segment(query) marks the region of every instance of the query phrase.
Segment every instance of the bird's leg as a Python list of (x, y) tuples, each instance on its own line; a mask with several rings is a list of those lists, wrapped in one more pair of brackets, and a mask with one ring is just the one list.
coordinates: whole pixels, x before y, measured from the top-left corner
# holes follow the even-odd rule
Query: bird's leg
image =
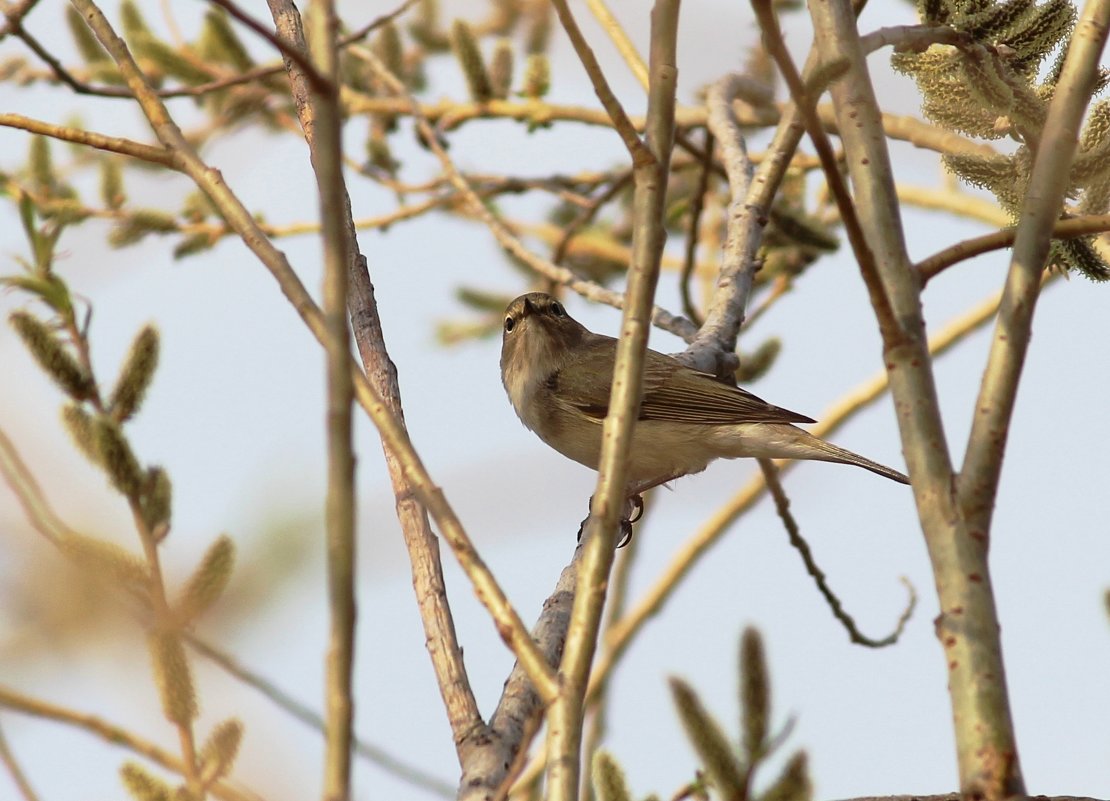
[[(621, 534), (615, 547), (620, 548), (625, 546), (631, 541), (633, 524), (643, 517), (644, 505), (642, 497), (637, 493), (628, 496), (625, 501), (624, 512), (620, 521)], [(576, 540), (580, 542), (590, 516), (586, 517), (580, 525)], [(591, 496), (589, 506), (592, 514), (593, 495)]]

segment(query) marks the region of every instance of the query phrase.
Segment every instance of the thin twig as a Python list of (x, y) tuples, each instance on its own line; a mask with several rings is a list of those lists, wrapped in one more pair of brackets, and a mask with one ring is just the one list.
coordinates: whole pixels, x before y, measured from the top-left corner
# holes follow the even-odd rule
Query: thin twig
[(31, 784), (11, 749), (1, 726), (0, 728), (0, 758), (21, 795), (25, 801), (41, 801)]
[(684, 312), (691, 321), (700, 328), (704, 321), (694, 305), (690, 291), (690, 282), (695, 271), (702, 214), (704, 210), (706, 197), (710, 184), (710, 178), (714, 164), (714, 139), (712, 131), (707, 128), (703, 144), (703, 151), (697, 185), (694, 191), (689, 217), (689, 225), (687, 233), (682, 271), (679, 280), (679, 285)]
[(752, 0), (752, 6), (759, 21), (764, 45), (778, 66), (801, 116), (807, 132), (821, 161), (828, 187), (836, 203), (841, 220), (869, 294), (884, 342), (893, 343), (899, 336), (890, 303), (879, 275), (874, 255), (863, 233), (853, 200), (841, 174), (838, 159), (815, 111), (815, 105), (784, 43), (776, 14), (769, 0)]
[(610, 119), (615, 130), (620, 136), (631, 156), (634, 167), (649, 163), (652, 158), (652, 153), (645, 145), (619, 101), (613, 93), (595, 56), (581, 32), (565, 0), (552, 0), (557, 15), (590, 79), (596, 93)]
[(989, 527), (1018, 386), (1031, 333), (1033, 315), (1040, 288), (1040, 278), (1069, 184), (1069, 170), (1077, 145), (1080, 122), (1093, 93), (1110, 20), (1110, 0), (1088, 0), (1073, 33), (1060, 77), (1053, 93), (1020, 216), (1003, 299), (979, 395), (959, 483), (960, 505), (985, 532)]
[[(409, 557), (415, 594), (430, 656), (453, 736), (459, 749), (466, 738), (485, 728), (470, 685), (447, 597), (438, 541), (431, 529), (426, 509), (415, 498), (413, 483), (404, 468), (404, 456), (382, 438), (383, 451), (395, 497), (395, 509)], [(347, 250), (346, 278), (349, 283), (347, 307), (356, 341), (368, 381), (403, 428), (404, 419), (396, 370), (386, 348), (384, 334), (367, 262), (360, 252), (349, 196), (344, 189), (336, 200), (337, 206), (330, 215), (342, 230)], [(309, 84), (299, 72), (295, 64), (288, 64), (291, 89), (313, 162), (317, 163), (319, 147), (316, 104), (311, 102)], [(306, 49), (300, 15), (293, 4), (283, 1), (270, 3), (279, 34), (300, 49)]]
[[(186, 97), (199, 97), (229, 88), (259, 82), (284, 72), (286, 68), (283, 62), (260, 66), (222, 78), (199, 84), (157, 89), (156, 93), (160, 98), (167, 99)], [(98, 86), (79, 79), (25, 30), (19, 29), (20, 37), (50, 68), (55, 78), (70, 87), (77, 94), (118, 99), (134, 99), (133, 93), (126, 87)], [(372, 32), (394, 20), (415, 5), (420, 0), (407, 0), (392, 11), (379, 16), (353, 33), (343, 36), (337, 44), (341, 48), (362, 40)]]
[[(583, 279), (572, 271), (541, 258), (527, 248), (481, 200), (439, 142), (430, 121), (424, 117), (423, 109), (373, 52), (363, 47), (357, 51), (384, 84), (404, 100), (403, 113), (411, 114), (416, 121), (424, 142), (439, 160), (450, 181), (468, 200), (472, 214), (486, 224), (503, 248), (539, 274), (569, 288), (587, 299), (620, 309), (624, 307), (625, 297), (623, 293), (603, 287), (595, 282)], [(689, 320), (671, 313), (659, 306), (653, 306), (650, 321), (656, 326), (689, 341), (695, 336), (697, 329)]]
[[(325, 734), (326, 724), (323, 716), (284, 691), (275, 684), (222, 650), (193, 634), (186, 634), (185, 639), (188, 645), (227, 673), (260, 693), (285, 712), (321, 734)], [(401, 780), (445, 798), (454, 798), (455, 787), (429, 774), (413, 763), (405, 761), (374, 745), (355, 736), (353, 740), (353, 747), (356, 755)]]
[(306, 54), (288, 43), (262, 23), (252, 17), (230, 0), (206, 0), (211, 4), (222, 8), (231, 16), (254, 33), (271, 44), (285, 58), (294, 62), (312, 84), (314, 89), (324, 95), (331, 95), (335, 93), (337, 85), (331, 76), (326, 76), (321, 73)]
[(0, 126), (22, 129), (32, 133), (87, 146), (104, 151), (117, 153), (155, 164), (160, 164), (174, 170), (181, 171), (180, 161), (171, 149), (148, 145), (122, 138), (108, 136), (78, 128), (53, 124), (11, 113), (2, 113), (0, 117)]
[[(158, 746), (119, 726), (108, 722), (97, 716), (78, 712), (62, 706), (32, 698), (7, 687), (0, 686), (0, 706), (19, 713), (63, 723), (88, 732), (109, 744), (120, 746), (146, 758), (166, 769), (183, 776), (188, 776), (186, 765), (181, 759)], [(257, 794), (228, 781), (222, 780), (208, 786), (208, 792), (223, 801), (262, 801)]]
[[(323, 80), (309, 79), (309, 96), (297, 99), (308, 103), (304, 118), (317, 183), (324, 255), (323, 310), (327, 327), (326, 355), (327, 391), (327, 474), (326, 523), (329, 626), (325, 687), (326, 718), (323, 795), (332, 801), (346, 801), (351, 795), (351, 759), (354, 711), (353, 678), (356, 614), (355, 587), (356, 556), (355, 495), (355, 469), (353, 447), (353, 384), (351, 380), (348, 319), (348, 273), (351, 260), (357, 258), (347, 234), (350, 204), (342, 172), (342, 121), (335, 93), (324, 89), (336, 85), (339, 69), (335, 36), (339, 23), (332, 0), (319, 0), (311, 5), (313, 42), (307, 47), (297, 24), (291, 37), (280, 21), (285, 14), (297, 15), (296, 7), (270, 3), (277, 28), (276, 39), (284, 43), (283, 53), (297, 52), (307, 58)], [(302, 65), (289, 56), (290, 64)]]
[(21, 0), (16, 5), (9, 7), (4, 10), (5, 23), (0, 29), (0, 41), (9, 34), (18, 30), (24, 17), (36, 6), (39, 0)]
[(551, 261), (557, 265), (562, 263), (566, 256), (572, 241), (579, 232), (593, 221), (603, 206), (613, 200), (632, 181), (632, 170), (626, 170), (613, 180), (605, 190), (590, 200), (589, 204), (564, 228), (564, 232), (552, 252)]
[(647, 65), (621, 25), (603, 0), (586, 0), (587, 6), (598, 22), (608, 35), (629, 68), (645, 91), (649, 88), (649, 77)]
[[(1012, 247), (1018, 234), (1018, 228), (1008, 228), (963, 241), (948, 247), (917, 263), (914, 267), (920, 274), (924, 284), (949, 267), (982, 254), (1006, 248)], [(1056, 220), (1049, 239), (1068, 239), (1110, 232), (1110, 215), (1089, 215), (1080, 217)]]
[(916, 606), (917, 596), (913, 586), (906, 582), (909, 598), (907, 605), (900, 616), (895, 628), (890, 634), (880, 639), (871, 638), (861, 633), (853, 617), (844, 610), (842, 603), (828, 584), (827, 577), (816, 561), (809, 544), (801, 534), (796, 520), (790, 510), (790, 502), (779, 479), (778, 470), (773, 460), (758, 457), (758, 462), (768, 489), (774, 501), (777, 513), (782, 521), (791, 545), (798, 551), (809, 575), (813, 578), (818, 589), (834, 616), (844, 627), (853, 643), (872, 648), (882, 648), (896, 643), (902, 633)]
[[(22, 507), (31, 526), (55, 547), (60, 547), (67, 539), (85, 536), (73, 529), (58, 516), (27, 465), (4, 430), (0, 427), (0, 473)], [(232, 676), (259, 691), (276, 705), (295, 718), (323, 733), (325, 726), (323, 717), (287, 694), (260, 674), (251, 670), (224, 652), (193, 634), (187, 633), (182, 637), (189, 646)], [(360, 757), (405, 781), (446, 797), (454, 797), (454, 788), (440, 781), (372, 744), (356, 739), (354, 743), (355, 751)], [(117, 591), (124, 589), (117, 583), (104, 582), (106, 588)]]
[[(756, 258), (774, 189), (765, 197), (766, 205), (753, 202), (753, 166), (731, 104), (742, 83), (740, 76), (730, 73), (712, 84), (706, 94), (707, 130), (717, 143), (728, 179), (729, 197), (726, 218), (726, 233), (710, 309), (695, 341), (682, 356), (682, 360), (694, 367), (723, 378), (734, 373), (739, 361), (735, 355), (736, 339), (752, 287), (756, 266)], [(781, 176), (772, 157), (763, 166), (767, 172)], [(776, 149), (774, 142), (768, 152), (784, 156), (783, 170), (789, 158), (784, 149)]]

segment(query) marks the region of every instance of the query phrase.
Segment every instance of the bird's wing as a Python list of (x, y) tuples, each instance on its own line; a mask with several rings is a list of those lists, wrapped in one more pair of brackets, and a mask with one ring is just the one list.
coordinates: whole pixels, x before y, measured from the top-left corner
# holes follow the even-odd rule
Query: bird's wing
[[(643, 396), (638, 419), (717, 425), (744, 423), (812, 423), (812, 418), (772, 405), (744, 390), (719, 381), (711, 375), (690, 369), (668, 356), (649, 350), (645, 355)], [(611, 388), (611, 369), (614, 340), (598, 335), (596, 339), (584, 346), (574, 361), (549, 377), (547, 387), (558, 400), (593, 418), (603, 419), (608, 411)]]
[(811, 418), (770, 404), (750, 392), (718, 380), (712, 375), (688, 368), (669, 357), (649, 350), (645, 361), (644, 384), (644, 396), (640, 411), (640, 419), (721, 425), (744, 423), (814, 423)]

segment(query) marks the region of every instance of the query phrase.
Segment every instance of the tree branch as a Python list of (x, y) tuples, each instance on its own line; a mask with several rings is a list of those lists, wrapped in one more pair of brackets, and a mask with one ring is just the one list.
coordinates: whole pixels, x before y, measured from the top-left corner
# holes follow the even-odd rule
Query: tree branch
[[(189, 144), (139, 70), (125, 44), (115, 33), (97, 6), (90, 0), (72, 0), (102, 44), (116, 62), (158, 137), (168, 147), (176, 151), (182, 161), (182, 168), (216, 206), (227, 221), (276, 279), (281, 289), (321, 345), (327, 341), (327, 331), (323, 316), (284, 255), (263, 233), (254, 218), (227, 186), (218, 172), (208, 167)], [(371, 418), (386, 443), (397, 453), (418, 500), (430, 511), (474, 585), (477, 596), (494, 617), (503, 638), (527, 667), (542, 689), (554, 694), (553, 679), (522, 623), (490, 571), (478, 554), (453, 510), (422, 464), (401, 422), (352, 360), (351, 367), (357, 399)]]
[(620, 136), (631, 156), (634, 167), (647, 163), (653, 157), (650, 149), (646, 147), (619, 101), (612, 91), (596, 58), (577, 25), (565, 0), (552, 0), (557, 15), (590, 79), (596, 93), (610, 119), (615, 130)]
[[(326, 344), (327, 404), (326, 423), (328, 457), (326, 519), (329, 633), (326, 663), (325, 706), (326, 714), (323, 797), (329, 801), (345, 801), (350, 797), (354, 707), (352, 687), (356, 622), (356, 581), (355, 470), (352, 437), (353, 384), (351, 379), (348, 319), (348, 275), (358, 258), (351, 235), (350, 203), (342, 170), (342, 125), (336, 93), (327, 89), (336, 85), (338, 74), (336, 39), (338, 22), (332, 0), (321, 0), (312, 4), (314, 42), (308, 48), (299, 31), (299, 14), (291, 2), (285, 9), (275, 0), (269, 4), (277, 26), (276, 38), (284, 44), (283, 52), (297, 52), (310, 61), (323, 81), (310, 81), (308, 96), (296, 98), (305, 126), (318, 189), (324, 265), (323, 308), (328, 335)], [(297, 86), (299, 62), (285, 55), (293, 87)]]
[(968, 445), (958, 484), (959, 501), (964, 513), (983, 532), (989, 530), (1016, 395), (1032, 329), (1032, 319), (1053, 232), (1062, 211), (1082, 117), (1094, 91), (1110, 18), (1109, 0), (1088, 0), (1072, 35), (1064, 65), (1054, 91), (1036, 153), (1014, 241), (1014, 248), (990, 351), (975, 409)]
[(151, 146), (123, 138), (107, 136), (82, 129), (53, 124), (29, 118), (17, 114), (5, 113), (0, 115), (0, 126), (22, 129), (32, 133), (87, 146), (108, 152), (112, 152), (138, 159), (149, 163), (160, 164), (176, 171), (182, 171), (181, 161), (170, 148)]
[(633, 258), (629, 268), (627, 297), (617, 349), (609, 411), (604, 423), (598, 482), (584, 538), (583, 564), (560, 670), (560, 692), (548, 710), (547, 798), (551, 801), (572, 801), (578, 798), (584, 701), (604, 603), (620, 514), (624, 510), (628, 491), (626, 477), (631, 436), (643, 381), (642, 364), (650, 327), (650, 316), (665, 236), (663, 217), (674, 129), (678, 0), (657, 0), (651, 13), (651, 37), (646, 144), (652, 158), (641, 158), (632, 150), (634, 169), (633, 230)]
[(999, 625), (987, 565), (986, 532), (961, 516), (954, 497), (954, 476), (941, 418), (921, 309), (919, 276), (912, 270), (906, 254), (890, 162), (882, 124), (852, 11), (842, 2), (811, 3), (810, 9), (819, 50), (824, 64), (843, 63), (846, 71), (830, 87), (861, 223), (893, 313), (896, 331), (884, 330), (884, 358), (897, 411), (904, 452), (938, 592), (941, 613), (935, 630), (945, 652), (962, 793), (995, 800), (1024, 792), (1018, 760), (1001, 653)]
[[(107, 743), (125, 748), (179, 775), (187, 777), (189, 769), (186, 763), (178, 757), (121, 727), (106, 721), (94, 715), (77, 712), (65, 707), (32, 698), (7, 687), (0, 686), (0, 706), (22, 714), (66, 724), (91, 733)], [(253, 792), (239, 787), (225, 780), (219, 780), (207, 788), (211, 794), (222, 801), (260, 801), (260, 797)]]

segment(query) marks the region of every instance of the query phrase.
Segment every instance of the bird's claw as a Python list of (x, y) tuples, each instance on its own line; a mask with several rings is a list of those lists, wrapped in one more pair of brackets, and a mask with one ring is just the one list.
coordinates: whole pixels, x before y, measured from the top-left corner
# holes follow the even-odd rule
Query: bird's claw
[(620, 537), (617, 542), (616, 547), (618, 549), (625, 547), (632, 540), (632, 520), (625, 519), (625, 520), (620, 521)]
[(631, 496), (626, 503), (632, 508), (626, 522), (630, 524), (637, 522), (643, 517), (644, 511), (644, 503), (641, 495), (637, 494)]
[[(626, 506), (628, 513), (620, 522), (620, 535), (615, 548), (623, 548), (632, 540), (632, 525), (643, 517), (644, 507), (642, 496), (636, 494), (627, 499)], [(581, 523), (575, 539), (580, 542), (590, 517), (586, 517)], [(590, 508), (592, 513), (592, 505), (593, 497), (590, 501)]]

